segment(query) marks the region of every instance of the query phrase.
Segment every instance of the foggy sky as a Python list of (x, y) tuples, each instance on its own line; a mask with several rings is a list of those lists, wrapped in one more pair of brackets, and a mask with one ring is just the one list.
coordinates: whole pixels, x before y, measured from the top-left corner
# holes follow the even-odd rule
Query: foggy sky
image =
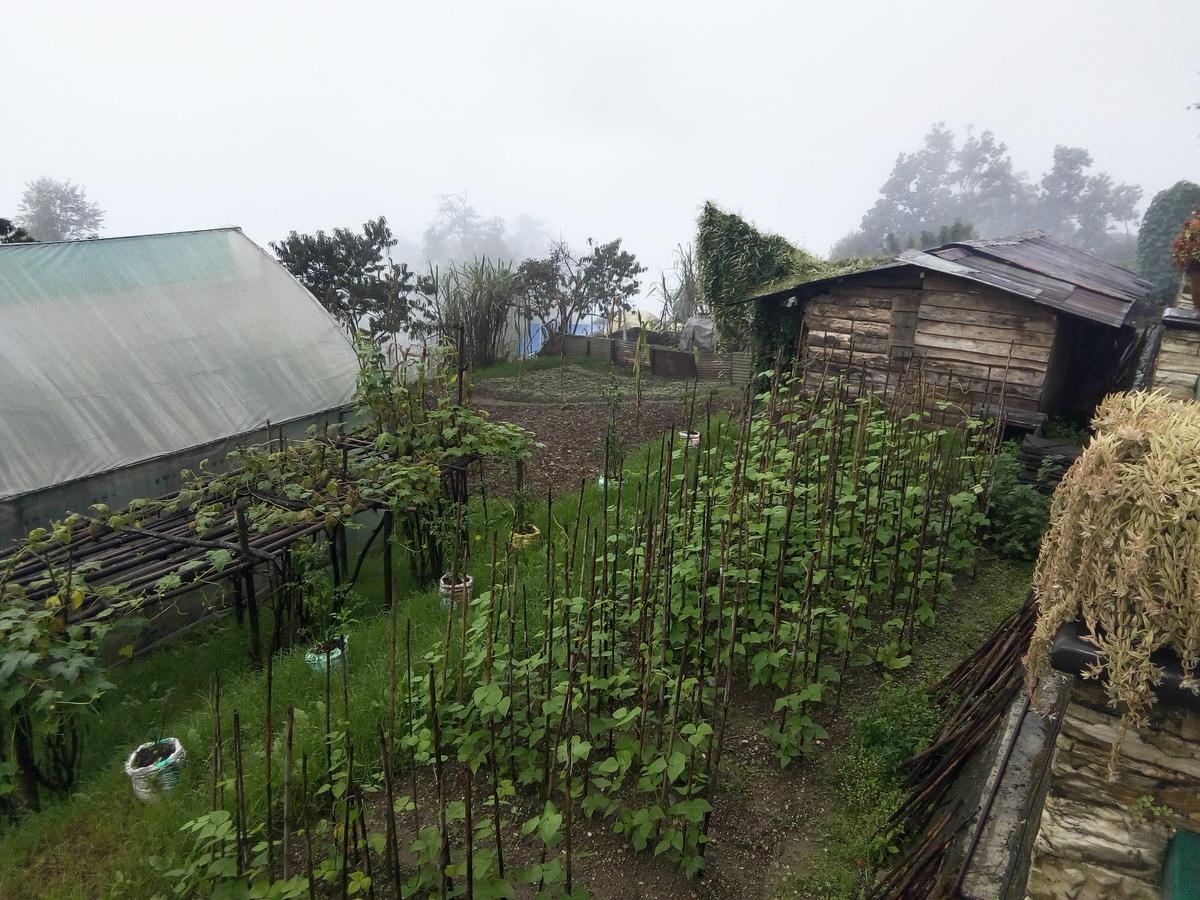
[(1009, 145), (1018, 168), (1040, 177), (1057, 143), (1085, 146), (1114, 179), (1143, 185), (1146, 197), (1182, 178), (1200, 181), (1200, 112), (1186, 107), (1200, 99), (1200, 2), (872, 3), (533, 2), (184, 3), (53, 2), (5, 3), (0, 28), (0, 216), (13, 216), (24, 183), (41, 175), (80, 182), (106, 211), (105, 236), (236, 225), (263, 246), (290, 231), (355, 225), (383, 213), (400, 236), (417, 241), (436, 210), (438, 194), (465, 192), (483, 216), (530, 214), (573, 243), (618, 237), (649, 266), (646, 284), (671, 265), (674, 245), (692, 239), (699, 206), (709, 198), (819, 253), (857, 224), (901, 150), (915, 150), (933, 121), (992, 130)]

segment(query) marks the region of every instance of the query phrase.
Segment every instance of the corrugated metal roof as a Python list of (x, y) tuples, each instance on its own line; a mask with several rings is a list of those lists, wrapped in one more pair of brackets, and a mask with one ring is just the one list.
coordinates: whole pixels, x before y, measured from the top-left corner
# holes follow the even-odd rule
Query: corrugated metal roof
[(894, 262), (858, 273), (779, 287), (773, 290), (761, 292), (754, 299), (790, 296), (811, 296), (833, 283), (904, 265), (937, 271), (997, 288), (1014, 295), (1069, 314), (1115, 327), (1124, 325), (1134, 307), (1148, 296), (1152, 286), (1132, 272), (1057, 241), (1040, 232), (1032, 231), (1006, 238), (958, 242), (926, 251), (906, 250), (899, 254)]
[(15, 496), (205, 444), (342, 406), (352, 397), (357, 367), (352, 347), (338, 324), (284, 268), (235, 228), (206, 231), (84, 241), (3, 245), (0, 255), (0, 498)]
[(1036, 273), (1089, 290), (1098, 294), (1134, 303), (1146, 296), (1154, 287), (1131, 271), (1110, 263), (1091, 253), (1062, 243), (1039, 231), (1029, 231), (1010, 238), (966, 241), (953, 245), (969, 249), (973, 257), (984, 256), (1000, 260), (1024, 271)]

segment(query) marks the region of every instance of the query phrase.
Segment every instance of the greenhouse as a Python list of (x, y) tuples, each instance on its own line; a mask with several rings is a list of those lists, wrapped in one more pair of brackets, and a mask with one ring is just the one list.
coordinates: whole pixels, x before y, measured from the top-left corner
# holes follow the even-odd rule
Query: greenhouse
[(287, 271), (235, 227), (211, 230), (83, 241), (3, 245), (0, 249), (0, 444), (0, 542), (5, 543), (65, 511), (100, 503), (118, 506), (136, 497), (162, 495), (178, 487), (179, 470), (222, 457), (232, 447), (262, 440), (271, 428), (298, 437), (311, 425), (337, 420), (353, 392), (357, 368), (353, 348), (340, 327)]

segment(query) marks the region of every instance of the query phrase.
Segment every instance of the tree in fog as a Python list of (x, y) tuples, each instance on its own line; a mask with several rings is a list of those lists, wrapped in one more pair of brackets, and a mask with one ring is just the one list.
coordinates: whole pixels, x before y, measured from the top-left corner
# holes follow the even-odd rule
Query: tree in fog
[(441, 195), (438, 213), (424, 233), (423, 249), (427, 262), (437, 265), (455, 261), (468, 261), (476, 258), (511, 259), (512, 255), (505, 241), (505, 221), (499, 217), (485, 218), (469, 204), (465, 195)]
[(1200, 210), (1200, 185), (1182, 179), (1171, 187), (1156, 194), (1147, 209), (1138, 234), (1136, 262), (1139, 274), (1155, 285), (1152, 298), (1163, 305), (1172, 303), (1179, 288), (1181, 275), (1172, 262), (1172, 243), (1194, 211)]
[(588, 315), (598, 315), (611, 319), (619, 310), (629, 311), (640, 286), (639, 275), (646, 270), (631, 252), (622, 249), (620, 238), (603, 244), (588, 238), (586, 252), (577, 256), (564, 241), (557, 242), (547, 257), (526, 259), (517, 270), (518, 292), (528, 315), (543, 322), (553, 331), (569, 333)]
[(910, 234), (903, 242), (894, 234), (889, 234), (885, 239), (885, 248), (889, 254), (895, 255), (906, 249), (915, 249), (922, 250), (973, 239), (978, 237), (973, 225), (956, 220), (953, 224), (940, 227), (937, 231), (923, 230), (917, 235)]
[(438, 212), (423, 234), (422, 249), (425, 263), (443, 267), (453, 263), (468, 263), (473, 260), (512, 261), (544, 255), (553, 242), (545, 223), (531, 215), (524, 213), (517, 216), (512, 226), (503, 218), (496, 216), (486, 217), (470, 204), (465, 194), (440, 195)]
[(919, 244), (921, 233), (932, 234), (954, 222), (970, 223), (980, 237), (997, 237), (1037, 227), (1061, 240), (1119, 262), (1129, 262), (1134, 248), (1130, 225), (1136, 221), (1140, 187), (1116, 182), (1106, 173), (1092, 171), (1093, 159), (1084, 148), (1056, 146), (1050, 168), (1035, 184), (1014, 168), (1007, 146), (987, 130), (976, 135), (969, 130), (960, 146), (952, 132), (940, 123), (933, 126), (918, 151), (900, 154), (875, 203), (864, 215), (858, 229), (841, 239), (832, 250), (834, 258), (874, 255), (894, 244)]
[(26, 184), (19, 205), (16, 223), (37, 241), (73, 240), (96, 237), (104, 219), (104, 213), (98, 205), (89, 201), (84, 188), (69, 181), (59, 181), (44, 176)]

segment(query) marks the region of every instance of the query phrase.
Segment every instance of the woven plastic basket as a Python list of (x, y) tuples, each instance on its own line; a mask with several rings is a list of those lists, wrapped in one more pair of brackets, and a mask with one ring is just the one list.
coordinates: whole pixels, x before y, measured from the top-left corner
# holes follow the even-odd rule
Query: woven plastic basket
[(523, 549), (536, 545), (540, 539), (541, 534), (537, 526), (529, 525), (530, 531), (524, 532), (513, 531), (511, 534), (511, 544), (514, 549)]
[[(144, 802), (153, 802), (163, 794), (173, 789), (179, 782), (181, 775), (181, 764), (186, 758), (186, 752), (182, 744), (174, 736), (145, 743), (136, 748), (128, 757), (124, 767), (125, 772), (130, 779), (135, 795)], [(135, 758), (141, 750), (155, 746), (157, 744), (169, 744), (173, 748), (170, 755), (148, 766), (139, 767), (135, 765)]]

